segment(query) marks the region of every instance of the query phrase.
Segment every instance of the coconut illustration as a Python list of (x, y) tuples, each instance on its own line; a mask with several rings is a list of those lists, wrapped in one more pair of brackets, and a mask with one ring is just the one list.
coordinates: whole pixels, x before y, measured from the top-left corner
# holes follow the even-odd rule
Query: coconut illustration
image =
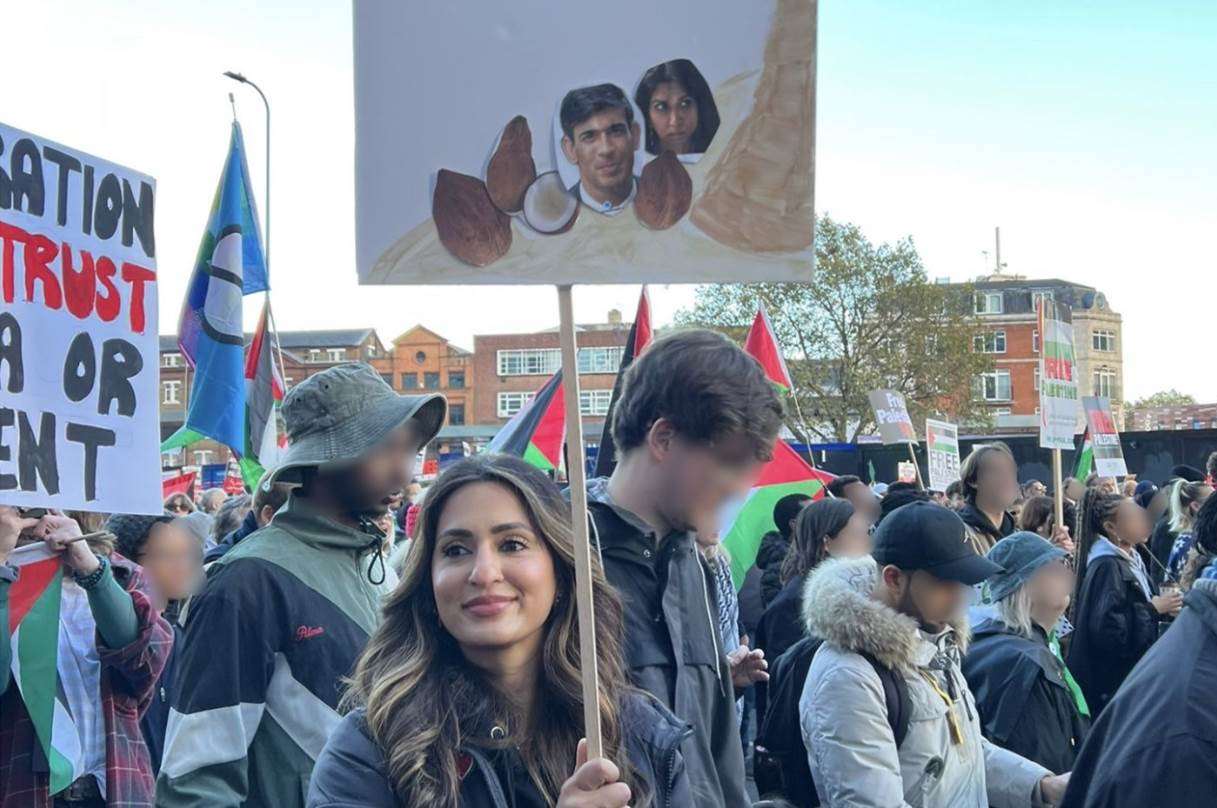
[(532, 154), (532, 137), (526, 118), (518, 115), (511, 120), (504, 129), (498, 145), (488, 164), (486, 175), (486, 187), (492, 201), (499, 210), (512, 216), (522, 211), (526, 191), (536, 178), (536, 169)]
[(672, 151), (666, 151), (645, 166), (639, 177), (634, 205), (635, 215), (649, 229), (660, 230), (670, 228), (688, 213), (692, 200), (692, 179), (684, 166)]
[(432, 213), (439, 240), (450, 253), (464, 262), (477, 267), (487, 266), (505, 255), (511, 247), (512, 239), (510, 218), (495, 206), (488, 193), (486, 185), (478, 178), (442, 169), (438, 173), (432, 204)]
[(539, 233), (549, 235), (564, 233), (572, 227), (578, 216), (580, 204), (578, 198), (565, 187), (557, 171), (550, 171), (541, 174), (531, 183), (524, 194), (523, 207), (523, 218), (530, 228)]

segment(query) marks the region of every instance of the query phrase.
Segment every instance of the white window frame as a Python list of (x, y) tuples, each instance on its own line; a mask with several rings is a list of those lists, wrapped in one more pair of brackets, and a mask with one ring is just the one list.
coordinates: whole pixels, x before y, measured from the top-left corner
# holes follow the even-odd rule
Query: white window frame
[(1092, 375), (1092, 383), (1095, 396), (1105, 397), (1113, 400), (1118, 387), (1118, 376), (1115, 370), (1108, 368), (1097, 368)]
[[(1005, 369), (999, 369), (980, 374), (977, 378), (977, 388), (978, 398), (987, 402), (1007, 402), (1013, 400), (1013, 391), (1010, 371)], [(1006, 390), (1006, 395), (1002, 395), (1003, 379)], [(988, 392), (992, 382), (992, 395)]]
[(612, 393), (611, 389), (580, 390), (580, 406), (581, 414), (585, 416), (607, 416)]
[(322, 349), (316, 348), (309, 348), (306, 360), (309, 363), (320, 363), (324, 361)]
[(616, 374), (623, 358), (624, 350), (623, 346), (596, 346), (578, 349), (578, 371), (580, 375), (589, 374)]
[(1115, 331), (1108, 329), (1096, 329), (1091, 332), (1092, 340), (1092, 350), (1099, 352), (1111, 353), (1116, 351), (1116, 335)]
[(1041, 348), (1040, 343), (1040, 335), (1038, 329), (1032, 331), (1032, 351), (1037, 354), (1040, 353)]
[(1034, 391), (1038, 392), (1040, 391), (1041, 379), (1041, 375), (1039, 366), (1038, 365), (1033, 368)]
[(1005, 330), (997, 330), (995, 331), (989, 331), (979, 334), (974, 337), (974, 349), (980, 352), (988, 354), (1005, 354), (1007, 350), (1007, 336)]
[(162, 396), (161, 403), (168, 405), (182, 404), (181, 397), (182, 381), (178, 380), (162, 380)]
[(529, 402), (535, 397), (535, 393), (519, 391), (502, 391), (497, 393), (496, 402), (497, 418), (510, 418), (519, 412)]
[(1000, 314), (1004, 313), (1004, 305), (1003, 294), (1000, 292), (976, 292), (974, 303), (975, 314)]
[(496, 360), (497, 376), (515, 376), (552, 375), (561, 367), (560, 349), (555, 348), (530, 348), (528, 349), (501, 349), (496, 352)]
[(1033, 311), (1038, 312), (1040, 300), (1045, 300), (1049, 302), (1055, 302), (1055, 294), (1053, 290), (1040, 290), (1032, 292), (1032, 303)]
[(161, 367), (166, 368), (178, 368), (182, 367), (184, 358), (182, 354), (178, 352), (166, 352), (162, 357)]
[(326, 361), (336, 363), (345, 362), (347, 359), (347, 351), (343, 348), (328, 348), (326, 351), (327, 357)]

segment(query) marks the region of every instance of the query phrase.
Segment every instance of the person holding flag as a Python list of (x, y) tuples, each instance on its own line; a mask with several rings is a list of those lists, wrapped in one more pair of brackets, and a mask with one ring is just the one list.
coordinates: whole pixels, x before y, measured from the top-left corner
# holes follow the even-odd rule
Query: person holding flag
[(109, 541), (85, 541), (76, 520), (53, 512), (38, 519), (23, 518), (16, 509), (0, 505), (0, 716), (0, 808), (103, 808), (108, 805), (153, 806), (153, 780), (150, 755), (139, 726), (139, 715), (147, 706), (173, 644), (171, 628), (154, 606), (143, 570), (114, 551)]

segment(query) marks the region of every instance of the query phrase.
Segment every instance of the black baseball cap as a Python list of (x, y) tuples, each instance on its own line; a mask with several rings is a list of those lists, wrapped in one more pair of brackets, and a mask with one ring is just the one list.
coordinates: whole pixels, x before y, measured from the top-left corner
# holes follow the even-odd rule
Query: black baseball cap
[(893, 565), (905, 571), (923, 570), (938, 578), (973, 586), (1002, 571), (1003, 567), (978, 554), (969, 540), (964, 523), (956, 513), (932, 502), (918, 501), (897, 508), (885, 517), (876, 529), (872, 555), (880, 566)]

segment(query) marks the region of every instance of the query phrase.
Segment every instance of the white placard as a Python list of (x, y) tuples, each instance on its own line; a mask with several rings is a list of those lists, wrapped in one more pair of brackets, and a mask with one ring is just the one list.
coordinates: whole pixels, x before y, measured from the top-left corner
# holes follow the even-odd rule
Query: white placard
[(927, 458), (930, 490), (944, 492), (950, 484), (960, 479), (960, 457), (957, 424), (927, 418), (926, 423)]
[(106, 512), (161, 513), (158, 314), (154, 231), (155, 181), (150, 177), (0, 123), (0, 503)]

